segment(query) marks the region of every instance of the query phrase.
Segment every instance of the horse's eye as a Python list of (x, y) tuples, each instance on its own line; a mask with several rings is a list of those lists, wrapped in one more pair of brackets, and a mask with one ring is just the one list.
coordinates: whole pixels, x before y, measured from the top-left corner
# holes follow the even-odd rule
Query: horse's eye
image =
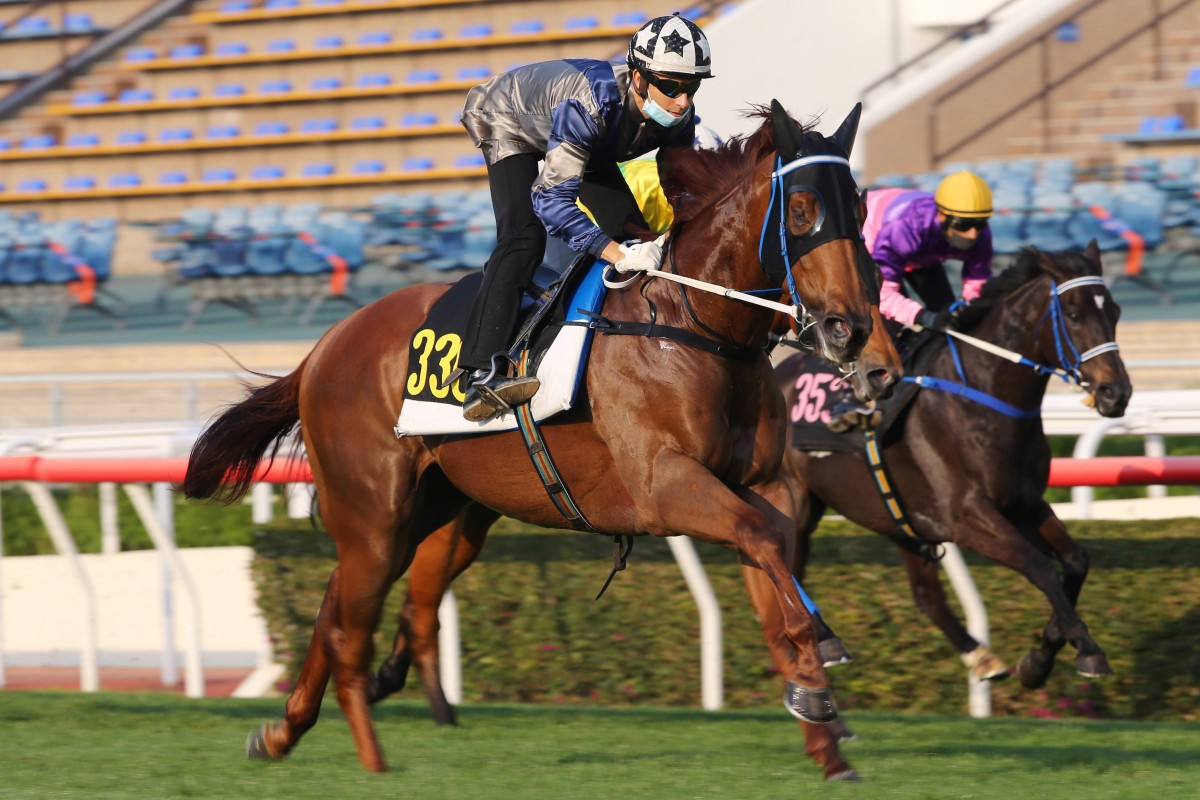
[(1073, 322), (1078, 322), (1082, 319), (1083, 315), (1079, 311), (1073, 310), (1068, 310), (1066, 314), (1069, 320)]

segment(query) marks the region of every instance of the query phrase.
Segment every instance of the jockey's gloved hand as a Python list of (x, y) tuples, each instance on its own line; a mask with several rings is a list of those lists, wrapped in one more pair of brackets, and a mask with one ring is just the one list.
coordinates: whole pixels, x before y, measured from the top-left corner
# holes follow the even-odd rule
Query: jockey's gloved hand
[(656, 269), (660, 266), (662, 259), (662, 247), (656, 242), (633, 242), (635, 243), (618, 245), (624, 257), (613, 265), (617, 271), (623, 273)]
[(918, 315), (915, 322), (925, 328), (937, 331), (944, 331), (954, 329), (955, 316), (949, 310), (933, 311), (929, 309), (924, 309)]

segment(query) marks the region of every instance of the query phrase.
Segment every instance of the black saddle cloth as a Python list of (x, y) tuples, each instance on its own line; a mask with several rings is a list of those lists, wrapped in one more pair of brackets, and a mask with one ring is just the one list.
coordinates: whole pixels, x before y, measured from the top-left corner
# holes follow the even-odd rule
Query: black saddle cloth
[[(450, 375), (457, 369), (463, 335), (468, 325), (471, 308), (483, 277), (482, 272), (475, 272), (463, 277), (435, 302), (423, 323), (416, 331), (410, 344), (409, 373), (406, 377), (405, 396), (425, 401), (462, 404), (460, 388), (447, 385)], [(528, 373), (532, 374), (545, 351), (552, 342), (562, 323), (562, 300), (588, 271), (584, 265), (585, 257), (580, 257), (560, 270), (545, 264), (536, 269), (533, 281), (522, 300), (518, 331), (533, 342), (530, 348)], [(529, 320), (548, 303), (555, 305), (540, 317), (536, 330), (527, 330)]]
[[(838, 369), (811, 353), (805, 352), (796, 383), (798, 395), (789, 411), (793, 426), (793, 446), (806, 451), (862, 452), (865, 447), (863, 429), (857, 426), (840, 433), (828, 429), (832, 409), (843, 397), (842, 376)], [(906, 376), (923, 375), (931, 361), (944, 345), (945, 336), (929, 331), (919, 332), (905, 331), (896, 341)], [(902, 434), (905, 412), (921, 388), (914, 383), (902, 380), (894, 389), (892, 396), (877, 401), (877, 407), (883, 417), (875, 429), (877, 439), (884, 443)]]

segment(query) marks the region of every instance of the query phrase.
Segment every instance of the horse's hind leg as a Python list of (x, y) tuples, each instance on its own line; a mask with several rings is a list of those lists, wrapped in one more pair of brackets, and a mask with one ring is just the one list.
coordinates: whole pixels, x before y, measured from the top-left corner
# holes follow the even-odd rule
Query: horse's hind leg
[(281, 758), (289, 753), (304, 733), (316, 723), (330, 675), (330, 666), (327, 653), (326, 642), (336, 611), (339, 573), (336, 567), (330, 577), (298, 679), (289, 696), (283, 721), (265, 725), (250, 734), (246, 744), (248, 758)]
[(374, 703), (404, 687), (410, 666), (415, 663), (435, 721), (439, 724), (456, 724), (454, 709), (447, 700), (440, 681), (438, 635), (439, 627), (438, 612), (443, 597), (453, 580), (472, 564), (483, 547), (488, 531), (499, 515), (485, 506), (473, 504), (461, 512), (454, 520), (437, 530), (421, 543), (408, 571), (408, 587), (405, 605), (401, 613), (392, 651), (369, 684), (369, 701)]
[[(1035, 532), (1052, 548), (1062, 565), (1062, 588), (1072, 607), (1076, 605), (1090, 567), (1089, 557), (1085, 549), (1071, 538), (1061, 521), (1047, 505), (1043, 511), (1045, 515)], [(1067, 642), (1057, 614), (1052, 614), (1043, 632), (1042, 644), (1024, 657), (1019, 666), (1019, 675), (1023, 685), (1034, 688), (1044, 685), (1052, 669), (1056, 655)], [(1099, 677), (1111, 675), (1112, 671), (1103, 652), (1096, 647), (1090, 651), (1079, 650), (1076, 662), (1077, 672), (1088, 677)]]
[(908, 575), (915, 604), (943, 633), (959, 653), (961, 658), (974, 677), (980, 680), (999, 680), (1008, 676), (1008, 667), (985, 646), (980, 643), (966, 630), (957, 616), (948, 605), (937, 563), (929, 560), (904, 548), (899, 547)]

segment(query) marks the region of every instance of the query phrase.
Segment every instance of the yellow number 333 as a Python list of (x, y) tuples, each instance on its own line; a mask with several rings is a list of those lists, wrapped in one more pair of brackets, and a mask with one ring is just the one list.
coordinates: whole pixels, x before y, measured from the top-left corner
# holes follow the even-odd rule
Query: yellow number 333
[[(439, 337), (434, 330), (426, 328), (417, 332), (413, 339), (413, 348), (419, 351), (417, 367), (409, 376), (406, 386), (409, 396), (415, 397), (424, 392), (427, 383), (429, 391), (435, 398), (442, 399), (452, 392), (454, 397), (460, 402), (465, 401), (465, 394), (460, 388), (460, 382), (456, 381), (450, 386), (450, 375), (456, 369), (460, 353), (462, 341), (459, 335), (450, 332)], [(430, 360), (432, 356), (438, 356), (435, 361), (438, 371), (436, 375), (430, 372)]]

